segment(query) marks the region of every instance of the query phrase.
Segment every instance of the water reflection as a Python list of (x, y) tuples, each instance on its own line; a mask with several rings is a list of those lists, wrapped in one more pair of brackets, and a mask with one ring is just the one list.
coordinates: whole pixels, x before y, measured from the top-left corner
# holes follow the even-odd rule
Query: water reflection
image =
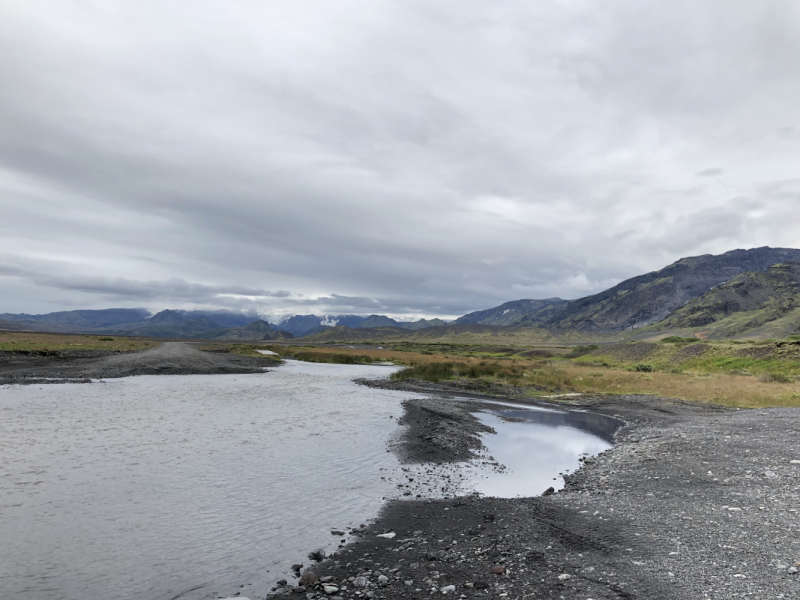
[[(500, 471), (474, 470), (471, 479), (471, 484), (475, 490), (487, 496), (504, 497), (538, 496), (550, 487), (561, 489), (565, 483), (560, 474), (577, 469), (579, 465), (579, 458), (584, 455), (594, 455), (609, 449), (613, 443), (613, 434), (623, 423), (617, 419), (584, 412), (553, 411), (544, 409), (508, 409), (504, 408), (476, 414), (480, 420), (495, 429), (496, 434), (483, 436), (483, 442), (487, 449), (487, 453), (506, 468)], [(516, 419), (509, 422), (503, 417)]]

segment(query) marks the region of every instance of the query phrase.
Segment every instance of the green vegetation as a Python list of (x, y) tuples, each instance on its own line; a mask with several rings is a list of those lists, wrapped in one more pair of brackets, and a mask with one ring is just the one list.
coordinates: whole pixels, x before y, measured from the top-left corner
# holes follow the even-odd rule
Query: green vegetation
[(702, 341), (698, 338), (694, 337), (682, 337), (673, 335), (664, 338), (659, 341), (662, 343), (693, 343)]
[(580, 345), (576, 346), (573, 350), (566, 355), (567, 358), (578, 358), (598, 349), (599, 348), (595, 343), (590, 345)]
[(301, 352), (293, 355), (294, 359), (307, 362), (345, 364), (368, 364), (372, 362), (371, 356), (363, 355), (357, 355), (341, 353)]
[(40, 333), (30, 332), (8, 332), (0, 332), (0, 351), (7, 352), (28, 352), (57, 353), (81, 350), (128, 351), (144, 350), (158, 345), (158, 342), (133, 338), (98, 337), (94, 335)]

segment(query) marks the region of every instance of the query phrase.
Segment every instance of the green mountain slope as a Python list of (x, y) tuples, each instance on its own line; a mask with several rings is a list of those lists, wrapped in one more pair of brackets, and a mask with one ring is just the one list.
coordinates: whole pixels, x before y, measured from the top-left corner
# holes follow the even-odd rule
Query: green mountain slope
[(688, 302), (703, 295), (712, 288), (745, 272), (761, 272), (775, 264), (791, 261), (800, 262), (800, 250), (763, 247), (750, 250), (736, 250), (719, 255), (707, 255), (682, 259), (663, 269), (627, 280), (601, 293), (571, 302), (543, 325), (552, 328), (573, 328), (590, 331), (616, 331), (633, 329), (658, 322)]
[(487, 310), (470, 313), (458, 319), (456, 323), (539, 327), (554, 330), (579, 330), (589, 332), (629, 331), (657, 323), (690, 301), (701, 296), (713, 288), (745, 272), (763, 272), (773, 265), (788, 262), (800, 262), (800, 250), (764, 247), (748, 250), (735, 250), (719, 255), (706, 255), (682, 259), (660, 270), (634, 277), (597, 294), (568, 302), (558, 299), (513, 301)]
[(666, 319), (646, 329), (650, 331), (691, 331), (712, 339), (731, 337), (751, 336), (755, 338), (791, 335), (797, 333), (800, 320), (800, 263), (786, 263), (772, 266), (764, 272), (751, 272), (743, 273), (674, 311)]

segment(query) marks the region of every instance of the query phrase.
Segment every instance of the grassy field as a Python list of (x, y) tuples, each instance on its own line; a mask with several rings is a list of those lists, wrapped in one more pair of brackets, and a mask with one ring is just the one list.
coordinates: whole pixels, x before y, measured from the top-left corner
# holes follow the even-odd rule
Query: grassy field
[(21, 332), (0, 332), (0, 351), (43, 351), (88, 350), (119, 350), (124, 351), (141, 350), (159, 345), (156, 341), (125, 337), (114, 337), (90, 335), (70, 335), (43, 333)]
[(800, 406), (800, 346), (790, 339), (776, 342), (740, 343), (688, 343), (683, 340), (673, 343), (629, 343), (604, 346), (542, 347), (483, 346), (459, 344), (399, 344), (380, 350), (272, 345), (268, 348), (290, 358), (306, 353), (311, 361), (340, 362), (335, 356), (351, 355), (362, 359), (353, 362), (388, 361), (408, 367), (394, 375), (394, 379), (415, 378), (431, 381), (446, 381), (462, 378), (510, 385), (530, 397), (559, 395), (565, 393), (610, 394), (643, 394), (712, 403), (741, 408), (776, 406)]

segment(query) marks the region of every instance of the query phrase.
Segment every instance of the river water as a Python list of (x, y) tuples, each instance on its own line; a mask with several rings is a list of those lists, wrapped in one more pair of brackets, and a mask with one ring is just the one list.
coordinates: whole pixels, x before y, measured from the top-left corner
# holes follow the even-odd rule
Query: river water
[[(399, 494), (389, 474), (399, 472), (398, 462), (386, 445), (397, 432), (402, 400), (414, 394), (356, 386), (352, 378), (388, 376), (393, 367), (315, 364), (292, 361), (263, 375), (141, 376), (88, 384), (0, 387), (0, 597), (22, 600), (82, 600), (86, 598), (192, 600), (231, 595), (263, 596), (274, 581), (313, 548), (332, 550), (348, 536), (333, 536), (330, 530), (357, 526), (376, 515), (384, 499)], [(577, 467), (579, 454), (600, 452), (611, 445), (601, 431), (565, 421), (564, 413), (522, 411), (501, 406), (479, 416), (499, 432), (484, 437), (487, 453), (508, 467), (501, 473), (471, 467), (465, 478), (471, 489), (494, 495), (536, 494), (559, 482), (556, 472)]]

